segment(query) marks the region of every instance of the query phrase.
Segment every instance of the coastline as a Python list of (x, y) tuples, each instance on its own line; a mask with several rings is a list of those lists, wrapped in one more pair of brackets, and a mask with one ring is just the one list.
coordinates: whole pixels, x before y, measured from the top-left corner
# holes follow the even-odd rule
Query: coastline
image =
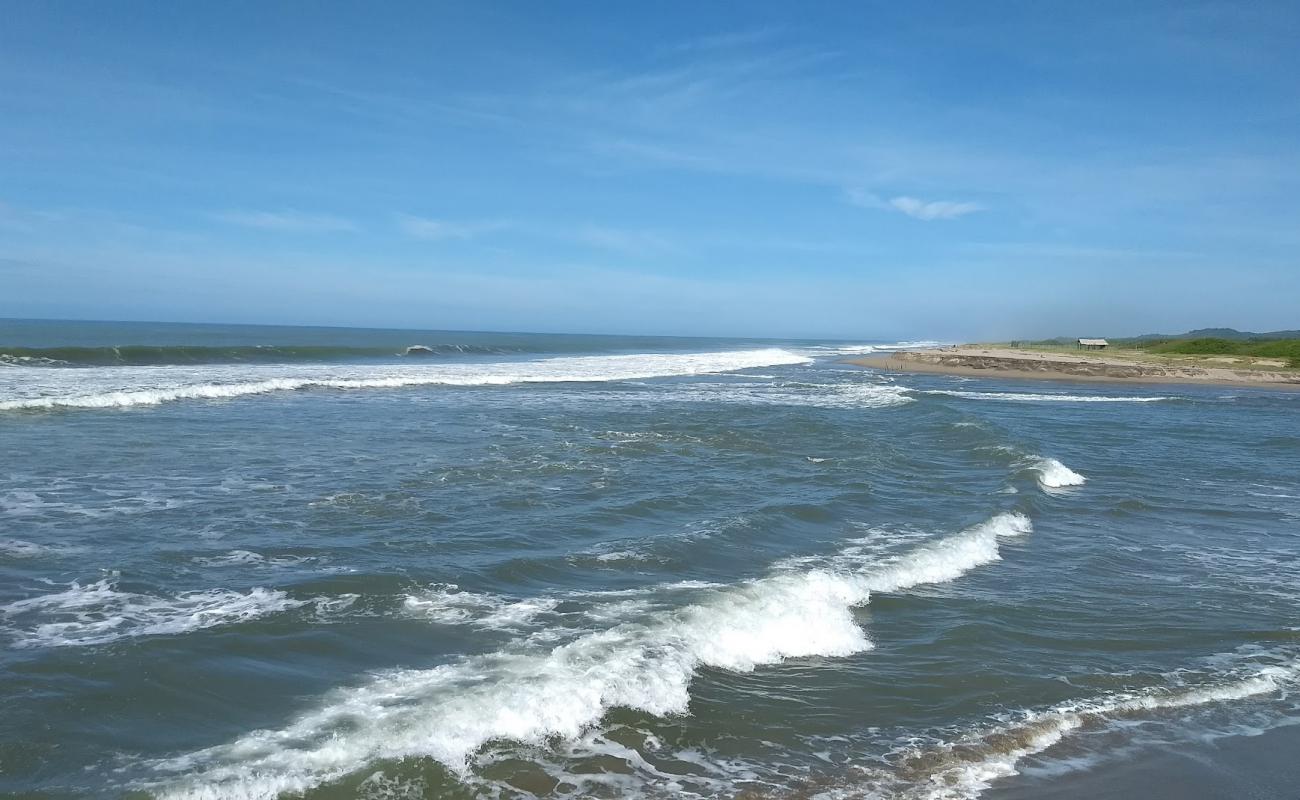
[(887, 371), (995, 378), (1056, 380), (1126, 384), (1190, 384), (1247, 387), (1283, 390), (1300, 390), (1300, 371), (1282, 371), (1199, 366), (1088, 354), (1054, 353), (991, 347), (956, 346), (930, 350), (906, 350), (848, 359), (846, 363)]

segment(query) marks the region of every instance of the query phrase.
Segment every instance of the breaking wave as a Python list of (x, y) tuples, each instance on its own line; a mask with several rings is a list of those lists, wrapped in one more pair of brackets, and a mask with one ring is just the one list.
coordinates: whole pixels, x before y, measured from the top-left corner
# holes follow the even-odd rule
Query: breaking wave
[(520, 346), (495, 346), (472, 344), (441, 343), (429, 345), (368, 347), (327, 345), (239, 345), (222, 346), (178, 345), (65, 346), (36, 348), (9, 347), (0, 352), (0, 363), (18, 366), (72, 367), (179, 365), (212, 364), (323, 362), (389, 358), (405, 356), (478, 356), (527, 354), (538, 350)]
[[(150, 764), (160, 777), (144, 787), (165, 797), (269, 798), (326, 784), (383, 759), (430, 757), (463, 774), (469, 770), (471, 756), (488, 741), (503, 740), (539, 744), (553, 737), (573, 739), (597, 723), (612, 707), (634, 708), (658, 716), (687, 713), (691, 681), (702, 666), (743, 673), (790, 658), (847, 656), (872, 647), (852, 610), (868, 601), (872, 591), (889, 592), (951, 580), (999, 558), (998, 539), (1028, 533), (1032, 526), (1024, 515), (1005, 512), (967, 530), (882, 562), (850, 548), (812, 568), (778, 568), (766, 576), (739, 584), (699, 587), (696, 602), (645, 620), (622, 620), (605, 630), (588, 633), (548, 651), (503, 651), (428, 669), (407, 669), (378, 674), (368, 684), (329, 693), (319, 707), (278, 730), (259, 730), (226, 744)], [(435, 607), (446, 608), (446, 597), (432, 601)], [(473, 607), (483, 602), (477, 597), (464, 601)]]
[(1026, 757), (1043, 752), (1076, 731), (1119, 724), (1138, 715), (1236, 701), (1293, 689), (1300, 676), (1300, 662), (1293, 661), (1259, 666), (1247, 672), (1208, 680), (1192, 685), (1154, 687), (1141, 690), (1114, 693), (1090, 700), (1069, 701), (1044, 709), (1021, 712), (988, 727), (966, 733), (948, 741), (904, 747), (892, 755), (890, 770), (863, 770), (869, 775), (861, 784), (824, 793), (825, 798), (889, 797), (910, 800), (974, 800), (996, 780), (1018, 774), (1017, 764)]
[(941, 395), (970, 399), (1015, 401), (1020, 402), (1063, 402), (1086, 403), (1138, 402), (1156, 402), (1176, 399), (1166, 396), (1121, 396), (1001, 392), (962, 391), (958, 390), (914, 390), (924, 394)]
[(851, 343), (813, 346), (806, 348), (807, 352), (817, 355), (865, 355), (877, 352), (893, 352), (899, 350), (932, 349), (945, 346), (942, 342), (927, 340), (923, 341), (903, 341), (890, 343), (858, 344)]
[[(24, 381), (16, 385), (20, 391), (37, 392), (37, 396), (0, 399), (0, 410), (72, 408), (105, 408), (155, 405), (184, 399), (225, 399), (251, 395), (315, 388), (350, 390), (442, 385), (467, 387), (535, 383), (603, 382), (720, 373), (758, 367), (807, 363), (809, 359), (779, 348), (755, 350), (686, 354), (650, 354), (551, 358), (525, 362), (431, 365), (413, 368), (349, 366), (338, 368), (302, 369), (251, 381), (253, 366), (233, 373), (229, 368), (213, 368), (177, 373), (167, 368), (139, 368), (140, 373), (124, 369), (99, 373), (108, 383), (95, 391), (84, 391), (88, 379), (78, 374), (54, 382)], [(133, 379), (134, 385), (122, 385), (121, 381)]]
[(1085, 476), (1075, 472), (1061, 462), (1055, 459), (1041, 457), (1036, 459), (1033, 469), (1037, 474), (1037, 480), (1044, 489), (1057, 489), (1082, 485), (1086, 480)]

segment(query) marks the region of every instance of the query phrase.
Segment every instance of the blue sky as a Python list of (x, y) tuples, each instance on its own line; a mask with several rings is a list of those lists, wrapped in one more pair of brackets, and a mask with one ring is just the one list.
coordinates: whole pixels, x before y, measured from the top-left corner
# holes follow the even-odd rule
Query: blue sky
[(1298, 3), (411, 3), (0, 2), (0, 316), (321, 324), (466, 329), (794, 336), (972, 338), (1139, 333), (1215, 325), (1257, 329), (1300, 327), (1300, 11)]

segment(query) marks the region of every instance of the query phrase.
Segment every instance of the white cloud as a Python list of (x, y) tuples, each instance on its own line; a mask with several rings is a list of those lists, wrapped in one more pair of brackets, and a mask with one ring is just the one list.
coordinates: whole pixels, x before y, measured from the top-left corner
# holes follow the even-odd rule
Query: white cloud
[(219, 220), (232, 224), (269, 231), (303, 233), (328, 233), (357, 231), (357, 225), (350, 220), (332, 215), (307, 213), (291, 210), (282, 211), (230, 211), (213, 215)]
[(860, 189), (849, 189), (846, 193), (849, 201), (856, 205), (867, 208), (897, 211), (917, 219), (926, 221), (954, 219), (984, 210), (983, 206), (970, 202), (942, 201), (927, 201), (909, 196), (897, 196), (886, 200), (878, 196)]
[(548, 225), (496, 220), (448, 220), (399, 214), (398, 222), (402, 231), (409, 237), (431, 241), (466, 240), (501, 231), (508, 231), (518, 235), (628, 254), (673, 251), (671, 243), (662, 236), (653, 232), (588, 224), (575, 227), (564, 225)]
[(926, 221), (940, 219), (953, 219), (983, 210), (983, 207), (975, 203), (946, 201), (925, 201), (907, 196), (900, 196), (890, 199), (889, 204), (895, 209), (909, 216)]
[(592, 247), (617, 251), (632, 254), (654, 251), (659, 252), (673, 250), (672, 245), (663, 237), (652, 232), (622, 229), (593, 225), (586, 225), (579, 229), (572, 237), (575, 242)]
[(460, 222), (407, 215), (399, 215), (399, 227), (410, 237), (435, 241), (453, 239), (467, 239), (509, 227), (506, 223), (495, 221)]

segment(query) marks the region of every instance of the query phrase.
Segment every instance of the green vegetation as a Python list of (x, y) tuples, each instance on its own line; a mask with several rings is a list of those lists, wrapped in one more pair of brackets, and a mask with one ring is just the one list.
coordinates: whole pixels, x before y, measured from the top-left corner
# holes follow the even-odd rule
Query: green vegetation
[(1268, 341), (1244, 341), (1219, 338), (1197, 338), (1166, 341), (1148, 345), (1144, 348), (1153, 353), (1162, 353), (1196, 355), (1223, 355), (1265, 358), (1286, 359), (1290, 367), (1300, 368), (1300, 339), (1287, 339)]
[[(1173, 359), (1183, 356), (1217, 357), (1224, 356), (1243, 359), (1237, 366), (1249, 368), (1273, 366), (1254, 363), (1251, 359), (1268, 359), (1281, 361), (1291, 368), (1300, 370), (1300, 330), (1289, 330), (1266, 333), (1243, 332), (1228, 328), (1207, 328), (1171, 335), (1150, 334), (1136, 337), (1109, 337), (1109, 346), (1105, 352), (1117, 357), (1140, 358), (1146, 355), (1163, 356)], [(1073, 337), (1058, 337), (1053, 339), (1034, 341), (1015, 341), (1008, 344), (1013, 347), (1052, 352), (1082, 352)], [(1092, 331), (1087, 336), (1097, 336)]]

